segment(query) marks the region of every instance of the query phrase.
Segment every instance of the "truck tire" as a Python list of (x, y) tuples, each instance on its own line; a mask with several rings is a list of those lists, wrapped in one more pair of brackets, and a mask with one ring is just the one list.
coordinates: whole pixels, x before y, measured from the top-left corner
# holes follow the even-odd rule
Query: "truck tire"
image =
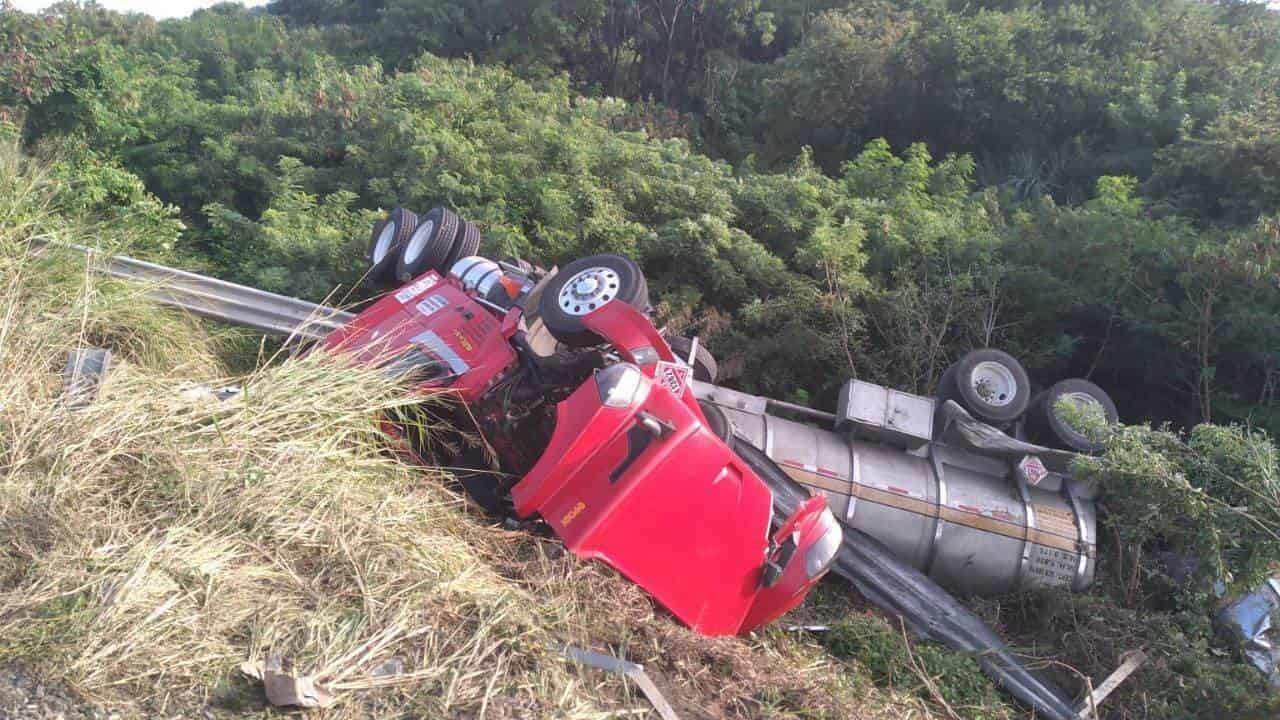
[(401, 207), (397, 207), (375, 225), (372, 231), (368, 248), (365, 256), (370, 268), (365, 275), (364, 284), (370, 287), (377, 288), (395, 279), (396, 269), (405, 243), (417, 227), (418, 221), (416, 214)]
[(1004, 427), (1013, 422), (1026, 411), (1030, 403), (1030, 383), (1026, 371), (1016, 359), (1002, 351), (988, 348), (969, 352), (943, 373), (936, 395), (940, 406), (946, 400), (955, 400), (971, 414), (983, 422)]
[(609, 302), (622, 301), (643, 312), (648, 311), (649, 301), (645, 279), (637, 264), (628, 258), (612, 254), (602, 254), (579, 259), (566, 265), (548, 283), (539, 301), (539, 312), (547, 329), (557, 341), (572, 347), (586, 347), (599, 344), (604, 341), (582, 323), (582, 317)]
[(441, 269), (442, 273), (448, 273), (456, 262), (460, 259), (477, 255), (481, 244), (481, 235), (478, 229), (472, 222), (465, 220), (460, 220), (457, 235), (454, 240), (453, 247)]
[(1070, 418), (1060, 417), (1056, 407), (1060, 400), (1075, 403), (1084, 410), (1099, 413), (1108, 425), (1118, 422), (1118, 413), (1114, 402), (1107, 393), (1094, 383), (1083, 379), (1068, 379), (1058, 382), (1035, 396), (1031, 403), (1026, 425), (1029, 439), (1039, 444), (1085, 453), (1096, 452), (1102, 448), (1100, 442), (1070, 425)]
[(945, 369), (940, 377), (934, 392), (935, 405), (932, 437), (935, 441), (941, 439), (946, 427), (946, 417), (943, 411), (943, 405), (948, 400), (958, 400), (958, 394), (955, 387), (955, 363)]
[[(703, 345), (699, 343), (692, 363), (694, 379), (709, 383), (714, 383), (718, 376), (718, 364), (714, 357)], [(673, 335), (665, 338), (676, 357), (682, 361), (687, 361), (692, 347), (692, 340), (686, 337)]]
[(453, 250), (460, 220), (456, 214), (446, 208), (438, 207), (432, 209), (422, 217), (413, 232), (404, 245), (396, 270), (396, 276), (402, 282), (406, 282), (417, 276), (434, 269), (440, 272), (447, 272), (446, 262)]

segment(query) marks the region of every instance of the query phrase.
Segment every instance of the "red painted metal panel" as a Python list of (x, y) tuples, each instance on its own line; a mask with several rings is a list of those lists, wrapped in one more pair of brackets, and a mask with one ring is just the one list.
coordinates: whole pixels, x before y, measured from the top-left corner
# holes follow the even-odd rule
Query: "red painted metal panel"
[[(710, 428), (688, 384), (688, 375), (647, 317), (624, 303), (612, 302), (584, 318), (585, 324), (609, 342), (626, 362), (600, 372), (627, 376), (627, 391), (606, 403), (596, 378), (589, 379), (558, 406), (553, 434), (536, 465), (511, 490), (516, 512), (524, 517), (539, 513), (577, 556), (605, 561), (642, 586), (679, 619), (701, 633), (716, 635), (740, 633), (772, 620), (798, 603), (821, 574), (810, 578), (805, 569), (806, 550), (822, 537), (814, 518), (826, 511), (821, 499), (803, 506), (785, 523), (775, 542), (785, 535), (797, 548), (772, 584), (763, 583), (765, 561), (778, 549), (769, 541), (773, 498), (767, 486)], [(465, 403), (477, 400), (518, 361), (510, 337), (518, 325), (515, 309), (501, 319), (472, 299), (456, 280), (429, 273), (374, 304), (322, 342), (325, 348), (349, 353), (362, 362), (384, 363), (414, 348), (449, 365), (452, 373), (420, 385), (422, 392), (455, 391)]]
[(423, 383), (419, 388), (422, 392), (436, 392), (446, 389), (457, 394), (465, 402), (475, 401), (518, 360), (501, 321), (471, 298), (454, 278), (442, 278), (434, 272), (429, 272), (394, 293), (390, 293), (362, 312), (349, 324), (326, 337), (321, 345), (327, 349), (350, 353), (362, 362), (386, 362), (413, 347), (426, 351), (450, 367), (443, 377)]
[[(627, 409), (603, 406), (594, 381), (588, 381), (558, 407), (558, 424), (550, 445), (537, 465), (512, 489), (517, 511), (523, 515), (539, 513), (578, 556), (603, 560), (643, 587), (678, 618), (699, 632), (715, 635), (739, 633), (759, 587), (771, 514), (771, 497), (767, 488), (678, 398), (646, 377), (641, 399)], [(674, 427), (650, 442), (621, 473), (616, 471), (627, 460), (641, 411)]]

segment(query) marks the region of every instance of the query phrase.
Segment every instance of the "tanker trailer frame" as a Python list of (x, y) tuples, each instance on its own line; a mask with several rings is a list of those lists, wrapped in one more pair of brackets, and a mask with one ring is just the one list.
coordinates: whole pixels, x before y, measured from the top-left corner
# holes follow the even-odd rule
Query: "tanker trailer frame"
[[(843, 523), (881, 541), (894, 555), (957, 594), (990, 596), (1035, 589), (1085, 590), (1093, 581), (1096, 555), (1096, 487), (1070, 477), (1071, 453), (1025, 443), (973, 418), (952, 401), (938, 402), (861, 381), (850, 381), (844, 386), (834, 415), (704, 383), (694, 385), (698, 398), (722, 412), (737, 436), (763, 453), (794, 481), (825, 496), (831, 509)], [(826, 422), (827, 428), (779, 416), (783, 413), (804, 415), (806, 420)]]

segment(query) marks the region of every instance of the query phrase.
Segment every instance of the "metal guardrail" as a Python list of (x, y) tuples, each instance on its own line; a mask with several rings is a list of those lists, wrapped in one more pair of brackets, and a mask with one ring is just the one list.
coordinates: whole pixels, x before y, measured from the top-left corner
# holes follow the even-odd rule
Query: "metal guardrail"
[[(338, 309), (124, 256), (108, 256), (99, 268), (113, 278), (137, 282), (146, 286), (145, 294), (156, 301), (205, 317), (253, 328), (269, 334), (309, 339), (319, 339), (353, 319), (356, 315)], [(101, 252), (81, 245), (41, 242), (46, 246), (62, 247), (80, 251), (92, 257)]]

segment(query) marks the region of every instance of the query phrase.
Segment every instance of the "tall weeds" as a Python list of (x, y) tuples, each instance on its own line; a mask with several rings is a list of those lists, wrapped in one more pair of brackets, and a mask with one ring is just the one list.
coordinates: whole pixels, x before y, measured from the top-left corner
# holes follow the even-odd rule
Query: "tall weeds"
[[(564, 643), (616, 652), (648, 664), (687, 717), (835, 717), (856, 706), (868, 717), (866, 691), (815, 652), (780, 633), (755, 641), (699, 639), (656, 609), (642, 591), (598, 565), (584, 565), (565, 555), (555, 541), (502, 529), (467, 508), (439, 471), (402, 464), (384, 450), (378, 416), (414, 401), (384, 376), (319, 354), (266, 363), (246, 377), (228, 378), (216, 358), (217, 341), (196, 323), (148, 303), (137, 288), (105, 280), (91, 270), (94, 261), (45, 241), (94, 245), (110, 253), (138, 241), (109, 226), (84, 224), (50, 206), (49, 182), (14, 151), (0, 149), (0, 664), (19, 663), (129, 716), (155, 717), (204, 708), (255, 713), (264, 705), (258, 686), (237, 669), (274, 653), (337, 693), (341, 701), (326, 717), (604, 717), (648, 708), (623, 679), (570, 664), (559, 650)], [(68, 350), (80, 345), (108, 345), (120, 358), (93, 404), (73, 411), (61, 402), (60, 371)], [(221, 402), (197, 390), (199, 385), (242, 384), (240, 398)]]
[[(491, 561), (508, 553), (512, 537), (468, 518), (457, 498), (430, 472), (405, 466), (382, 452), (376, 422), (377, 414), (410, 401), (389, 382), (371, 370), (347, 367), (320, 355), (267, 366), (244, 379), (241, 399), (225, 403), (191, 390), (193, 380), (221, 383), (209, 339), (194, 324), (144, 302), (137, 289), (102, 280), (77, 256), (32, 241), (47, 240), (126, 247), (130, 237), (84, 238), (46, 206), (42, 176), (14, 153), (0, 155), (0, 531), (5, 551), (0, 564), (0, 657), (47, 665), (83, 692), (106, 702), (127, 698), (157, 710), (173, 702), (202, 702), (246, 684), (234, 672), (239, 663), (275, 651), (337, 691), (382, 685), (409, 687), (429, 713), (550, 702), (541, 711), (571, 714), (592, 704), (567, 691), (577, 682), (537, 626), (528, 592), (496, 573)], [(91, 406), (76, 411), (61, 405), (59, 370), (69, 348), (82, 344), (109, 344), (122, 359)], [(402, 671), (379, 675), (371, 671), (394, 657)], [(516, 687), (551, 686), (534, 695)]]

